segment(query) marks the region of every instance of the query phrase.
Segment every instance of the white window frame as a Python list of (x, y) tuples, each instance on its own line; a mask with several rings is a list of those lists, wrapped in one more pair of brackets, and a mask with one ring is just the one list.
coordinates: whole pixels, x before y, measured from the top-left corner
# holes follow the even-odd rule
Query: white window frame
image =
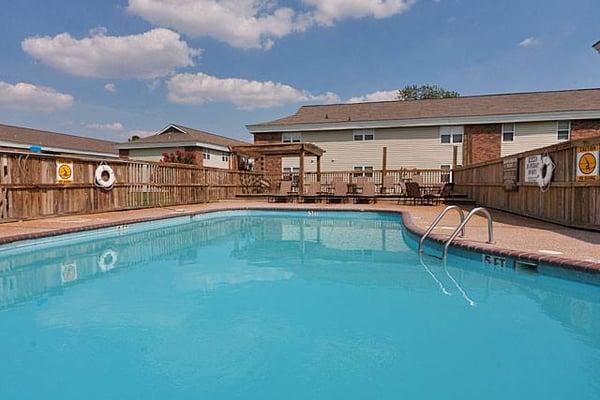
[(222, 153), (222, 162), (229, 162), (229, 154), (227, 153)]
[[(462, 145), (464, 138), (464, 126), (459, 125), (457, 126), (440, 126), (439, 130), (440, 138), (440, 143), (443, 145)], [(444, 143), (443, 137), (449, 137), (449, 141)], [(460, 140), (455, 140), (455, 136), (460, 136)]]
[(282, 135), (282, 143), (301, 143), (302, 141), (302, 133), (300, 132), (284, 132)]
[[(507, 143), (516, 141), (515, 140), (516, 134), (516, 124), (514, 123), (503, 123), (501, 128), (502, 142), (507, 142)], [(512, 140), (505, 140), (505, 133), (512, 133)], [(507, 126), (508, 125), (512, 125), (512, 131), (505, 131), (505, 126)]]
[(353, 176), (356, 177), (373, 177), (374, 169), (374, 167), (370, 165), (355, 165), (353, 168)]
[[(569, 120), (567, 121), (563, 120), (561, 121), (557, 121), (556, 124), (557, 140), (563, 142), (561, 141), (566, 141), (570, 140), (571, 136), (571, 121)], [(560, 130), (560, 123), (565, 121), (568, 125), (567, 136), (567, 138), (560, 138), (560, 132), (564, 132), (565, 131), (564, 129)]]
[(210, 160), (211, 156), (210, 152), (208, 150), (204, 150), (203, 153), (203, 159), (206, 160)]
[(283, 173), (291, 174), (292, 173), (299, 173), (299, 167), (284, 167), (283, 169)]
[(374, 129), (361, 129), (359, 130), (354, 130), (353, 133), (353, 140), (356, 141), (371, 141), (375, 140), (375, 138)]

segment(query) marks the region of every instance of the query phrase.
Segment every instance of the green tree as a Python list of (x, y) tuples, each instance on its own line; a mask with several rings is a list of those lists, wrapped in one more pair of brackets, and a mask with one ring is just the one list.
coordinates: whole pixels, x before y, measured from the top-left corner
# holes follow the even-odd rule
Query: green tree
[(454, 91), (450, 91), (443, 88), (437, 85), (408, 85), (398, 91), (398, 99), (406, 101), (415, 100), (432, 99), (451, 98), (455, 98), (460, 96), (459, 92)]

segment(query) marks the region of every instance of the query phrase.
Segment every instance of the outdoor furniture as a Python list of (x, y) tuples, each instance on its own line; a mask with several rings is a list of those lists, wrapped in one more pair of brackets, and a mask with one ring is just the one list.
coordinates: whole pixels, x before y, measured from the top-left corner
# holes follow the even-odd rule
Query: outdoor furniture
[(365, 202), (370, 203), (372, 200), (375, 204), (377, 198), (375, 191), (375, 184), (369, 181), (365, 181), (362, 186), (362, 190), (360, 194), (354, 194), (354, 202), (357, 203)]
[(340, 180), (335, 180), (333, 183), (333, 193), (327, 196), (327, 203), (336, 202), (342, 203), (346, 201), (348, 197), (348, 183)]
[(281, 181), (280, 184), (278, 193), (270, 195), (267, 202), (283, 202), (292, 201), (296, 196), (296, 194), (292, 192), (292, 181)]
[(407, 193), (406, 196), (410, 201), (411, 199), (414, 205), (416, 205), (418, 201), (420, 205), (425, 202), (428, 204), (432, 204), (432, 194), (423, 194), (419, 184), (416, 182), (406, 182), (406, 189)]
[(316, 202), (321, 200), (321, 186), (320, 182), (315, 182), (317, 183), (312, 183), (307, 186), (305, 194), (301, 196), (301, 200), (305, 203), (310, 202)]
[(391, 175), (387, 175), (383, 177), (382, 185), (380, 193), (383, 195), (396, 194), (396, 188), (395, 177)]

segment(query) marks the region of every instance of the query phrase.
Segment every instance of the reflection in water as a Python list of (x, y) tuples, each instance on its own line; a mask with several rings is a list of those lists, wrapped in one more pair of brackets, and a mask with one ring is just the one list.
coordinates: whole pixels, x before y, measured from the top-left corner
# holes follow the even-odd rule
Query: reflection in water
[[(592, 398), (600, 378), (588, 370), (600, 353), (600, 288), (536, 274), (522, 274), (511, 269), (486, 267), (479, 260), (450, 256), (448, 263), (415, 252), (416, 242), (393, 215), (360, 214), (359, 219), (343, 214), (282, 213), (265, 217), (259, 212), (230, 217), (219, 215), (198, 217), (176, 226), (156, 226), (150, 231), (125, 233), (102, 239), (95, 238), (0, 256), (0, 351), (6, 361), (0, 373), (11, 384), (0, 387), (0, 398), (38, 398), (59, 379), (52, 372), (68, 369), (78, 376), (76, 385), (88, 390), (99, 383), (86, 375), (82, 354), (100, 364), (123, 398), (180, 398), (252, 398), (253, 389), (270, 391), (256, 398), (280, 398), (291, 392), (311, 394), (299, 398), (396, 398), (443, 397), (461, 381), (463, 398), (536, 398), (539, 392), (548, 398), (573, 384), (588, 391), (577, 398)], [(477, 391), (491, 389), (499, 376), (506, 376), (513, 384), (494, 387), (496, 395)], [(116, 397), (103, 386), (97, 396)], [(424, 377), (435, 376), (439, 385), (428, 385)], [(28, 397), (17, 391), (24, 385), (32, 391)], [(580, 371), (561, 380), (550, 374), (565, 374)], [(450, 371), (439, 360), (454, 360)], [(21, 335), (36, 346), (22, 344)], [(547, 361), (560, 355), (561, 364)], [(28, 385), (32, 373), (38, 385)], [(146, 386), (150, 392), (136, 392)]]

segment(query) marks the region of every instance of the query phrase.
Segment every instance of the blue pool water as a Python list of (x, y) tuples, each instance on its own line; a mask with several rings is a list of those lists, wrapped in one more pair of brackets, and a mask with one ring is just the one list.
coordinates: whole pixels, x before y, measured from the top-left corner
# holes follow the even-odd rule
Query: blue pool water
[(432, 256), (418, 257), (414, 241), (396, 215), (367, 213), (245, 212), (209, 214), (61, 237), (5, 247), (0, 256), (0, 399), (505, 399), (600, 399), (600, 287), (483, 263), (480, 254), (466, 258), (452, 255), (446, 267)]

